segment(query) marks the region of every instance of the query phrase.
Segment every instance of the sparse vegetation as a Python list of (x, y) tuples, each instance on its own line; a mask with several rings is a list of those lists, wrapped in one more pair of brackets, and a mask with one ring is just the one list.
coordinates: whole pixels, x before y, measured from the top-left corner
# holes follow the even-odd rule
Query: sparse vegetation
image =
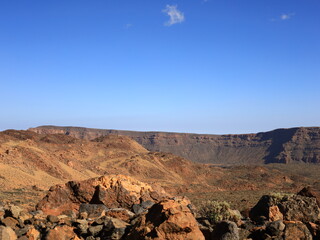
[(200, 206), (199, 211), (199, 215), (208, 219), (212, 224), (225, 220), (229, 220), (236, 221), (240, 220), (241, 216), (237, 212), (232, 210), (227, 202), (223, 201), (209, 201), (211, 200), (203, 202)]

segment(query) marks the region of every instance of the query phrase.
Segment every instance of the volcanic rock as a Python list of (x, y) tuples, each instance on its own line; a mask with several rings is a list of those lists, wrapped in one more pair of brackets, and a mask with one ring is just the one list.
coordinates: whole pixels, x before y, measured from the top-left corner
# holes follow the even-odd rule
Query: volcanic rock
[(314, 222), (320, 219), (320, 210), (316, 202), (316, 199), (297, 195), (286, 195), (282, 197), (275, 196), (269, 195), (264, 195), (259, 201), (250, 211), (250, 218), (257, 222), (263, 217), (270, 221), (279, 220), (283, 219), (289, 221), (293, 221)]
[(296, 221), (290, 221), (292, 222), (287, 222), (286, 225), (284, 232), (284, 239), (289, 240), (312, 240), (312, 236), (310, 232), (306, 226), (301, 222)]
[(213, 232), (213, 239), (226, 240), (239, 240), (239, 232), (236, 223), (229, 221), (222, 221), (218, 223), (217, 223)]
[(149, 210), (147, 214), (141, 216), (128, 235), (126, 239), (167, 239), (176, 240), (193, 239), (204, 240), (204, 237), (198, 226), (198, 225), (193, 215), (187, 205), (191, 203), (185, 198), (174, 198), (161, 201), (152, 206)]
[(304, 188), (301, 191), (296, 194), (299, 195), (309, 197), (316, 198), (317, 203), (320, 208), (320, 192), (319, 192), (314, 189), (311, 189), (313, 188), (309, 186)]
[(150, 200), (154, 201), (158, 201), (168, 196), (168, 194), (160, 188), (155, 188), (130, 177), (122, 175), (109, 175), (77, 182), (73, 181), (69, 182), (64, 185), (57, 185), (50, 188), (48, 194), (40, 201), (36, 207), (38, 210), (42, 210), (45, 214), (57, 215), (62, 214), (62, 212), (69, 209), (78, 212), (81, 203), (103, 204), (108, 208), (119, 208), (123, 207), (129, 209), (131, 209), (134, 204), (139, 204), (144, 201)]

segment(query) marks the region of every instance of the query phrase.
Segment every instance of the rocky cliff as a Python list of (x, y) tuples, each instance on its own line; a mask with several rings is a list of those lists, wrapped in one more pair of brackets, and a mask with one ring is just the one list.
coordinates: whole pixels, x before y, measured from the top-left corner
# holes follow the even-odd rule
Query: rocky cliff
[(252, 164), (275, 163), (293, 163), (297, 162), (316, 163), (320, 163), (320, 127), (316, 127), (281, 129), (253, 134), (223, 135), (194, 134), (182, 133), (150, 132), (141, 132), (84, 128), (75, 127), (40, 126), (28, 130), (43, 134), (60, 133), (82, 139), (93, 139), (101, 136), (113, 134), (118, 135), (123, 135), (131, 137), (150, 151), (170, 152), (194, 161), (204, 163), (227, 164)]

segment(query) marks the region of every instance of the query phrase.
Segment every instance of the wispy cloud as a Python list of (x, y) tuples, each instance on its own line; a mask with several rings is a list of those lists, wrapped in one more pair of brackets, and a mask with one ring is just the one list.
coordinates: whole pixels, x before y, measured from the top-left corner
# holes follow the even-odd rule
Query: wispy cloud
[(184, 13), (178, 10), (176, 5), (166, 5), (166, 8), (162, 11), (165, 13), (169, 16), (169, 20), (166, 22), (165, 23), (166, 26), (170, 26), (178, 23), (182, 23), (185, 20)]
[(287, 14), (282, 14), (276, 18), (269, 19), (271, 20), (269, 21), (274, 21), (272, 22), (279, 21), (285, 21), (290, 19), (296, 14), (294, 13), (285, 13)]
[(280, 17), (281, 20), (288, 20), (292, 18), (295, 14), (296, 13), (290, 13), (286, 14), (282, 14)]
[(134, 24), (128, 23), (124, 25), (124, 28), (127, 29), (131, 28), (133, 25)]

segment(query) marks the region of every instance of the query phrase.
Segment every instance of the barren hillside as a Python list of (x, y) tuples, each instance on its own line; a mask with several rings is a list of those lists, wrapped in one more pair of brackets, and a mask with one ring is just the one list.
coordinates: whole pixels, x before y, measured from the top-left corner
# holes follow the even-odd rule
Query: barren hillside
[(35, 128), (29, 130), (39, 133), (58, 133), (67, 135), (82, 139), (93, 139), (97, 137), (113, 134), (129, 136), (135, 140), (150, 151), (154, 151), (169, 152), (178, 155), (196, 162), (222, 164), (252, 164), (275, 163), (290, 163), (295, 162), (320, 163), (320, 127), (281, 129), (268, 132), (253, 134), (227, 135), (210, 135), (198, 134), (176, 133), (154, 132), (140, 132), (111, 130), (95, 129), (75, 127), (42, 126)]

